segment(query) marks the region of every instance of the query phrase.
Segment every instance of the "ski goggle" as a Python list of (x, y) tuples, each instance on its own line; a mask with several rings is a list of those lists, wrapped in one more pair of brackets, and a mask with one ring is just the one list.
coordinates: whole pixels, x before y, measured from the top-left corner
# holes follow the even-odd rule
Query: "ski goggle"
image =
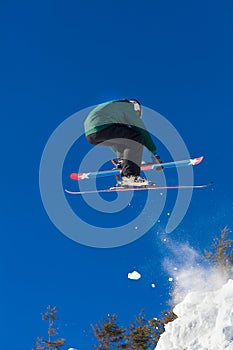
[(143, 116), (142, 115), (142, 109), (141, 105), (136, 101), (134, 100), (130, 100), (128, 101), (132, 103), (134, 107), (134, 111), (138, 112), (139, 117)]

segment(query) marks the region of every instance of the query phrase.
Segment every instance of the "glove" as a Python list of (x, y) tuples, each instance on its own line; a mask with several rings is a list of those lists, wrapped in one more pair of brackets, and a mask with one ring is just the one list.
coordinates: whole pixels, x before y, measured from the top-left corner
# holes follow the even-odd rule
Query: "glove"
[(156, 154), (152, 154), (151, 158), (153, 163), (157, 164), (161, 164), (162, 162), (162, 160), (161, 160), (159, 155)]
[(114, 159), (112, 159), (112, 163), (114, 164), (117, 169), (122, 169), (123, 164), (123, 160), (119, 158), (118, 160)]
[[(163, 163), (158, 154), (152, 154), (151, 158), (153, 163), (156, 164), (161, 164)], [(156, 168), (157, 171), (162, 171), (163, 169), (162, 165), (161, 167)]]

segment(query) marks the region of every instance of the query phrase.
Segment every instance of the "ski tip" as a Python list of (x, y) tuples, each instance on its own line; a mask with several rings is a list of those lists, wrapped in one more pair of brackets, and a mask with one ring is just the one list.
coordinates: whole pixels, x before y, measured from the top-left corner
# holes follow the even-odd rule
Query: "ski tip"
[(202, 185), (202, 187), (209, 187), (214, 185), (214, 182), (213, 181), (209, 181), (211, 182), (204, 184), (206, 185)]
[(72, 194), (72, 192), (66, 189), (64, 191), (67, 193)]
[(194, 159), (194, 165), (200, 164), (202, 161), (204, 157), (205, 156), (201, 156)]
[(70, 179), (75, 180), (80, 180), (80, 175), (82, 174), (72, 173), (69, 175)]

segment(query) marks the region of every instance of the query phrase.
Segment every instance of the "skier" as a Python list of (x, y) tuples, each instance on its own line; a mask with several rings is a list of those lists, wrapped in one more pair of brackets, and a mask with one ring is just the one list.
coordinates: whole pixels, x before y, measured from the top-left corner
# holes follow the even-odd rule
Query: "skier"
[[(142, 160), (143, 145), (152, 153), (152, 161), (157, 164), (161, 164), (162, 162), (156, 150), (156, 147), (141, 118), (142, 114), (142, 107), (138, 100), (134, 99), (125, 99), (123, 100), (115, 100), (100, 104), (89, 113), (84, 124), (86, 138), (90, 144), (109, 146), (113, 149), (117, 156), (118, 160), (117, 168), (121, 168), (121, 172), (122, 178), (120, 184), (122, 186), (148, 186), (149, 184), (148, 180), (140, 176), (140, 167)], [(163, 170), (162, 166), (156, 170)]]

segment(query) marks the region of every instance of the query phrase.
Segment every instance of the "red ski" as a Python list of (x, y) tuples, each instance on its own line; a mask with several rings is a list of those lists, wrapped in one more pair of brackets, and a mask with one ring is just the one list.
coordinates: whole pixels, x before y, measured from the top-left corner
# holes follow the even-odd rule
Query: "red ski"
[[(141, 165), (141, 170), (144, 171), (151, 170), (162, 167), (165, 169), (169, 168), (178, 167), (189, 166), (193, 166), (198, 164), (201, 163), (204, 157), (202, 155), (201, 157), (197, 157), (197, 158), (174, 161), (169, 162), (165, 162), (161, 164), (147, 163)], [(115, 169), (101, 171), (82, 173), (71, 173), (70, 176), (71, 179), (80, 181), (81, 180), (88, 179), (96, 177), (101, 177), (118, 175), (122, 174), (120, 169), (113, 168)]]

